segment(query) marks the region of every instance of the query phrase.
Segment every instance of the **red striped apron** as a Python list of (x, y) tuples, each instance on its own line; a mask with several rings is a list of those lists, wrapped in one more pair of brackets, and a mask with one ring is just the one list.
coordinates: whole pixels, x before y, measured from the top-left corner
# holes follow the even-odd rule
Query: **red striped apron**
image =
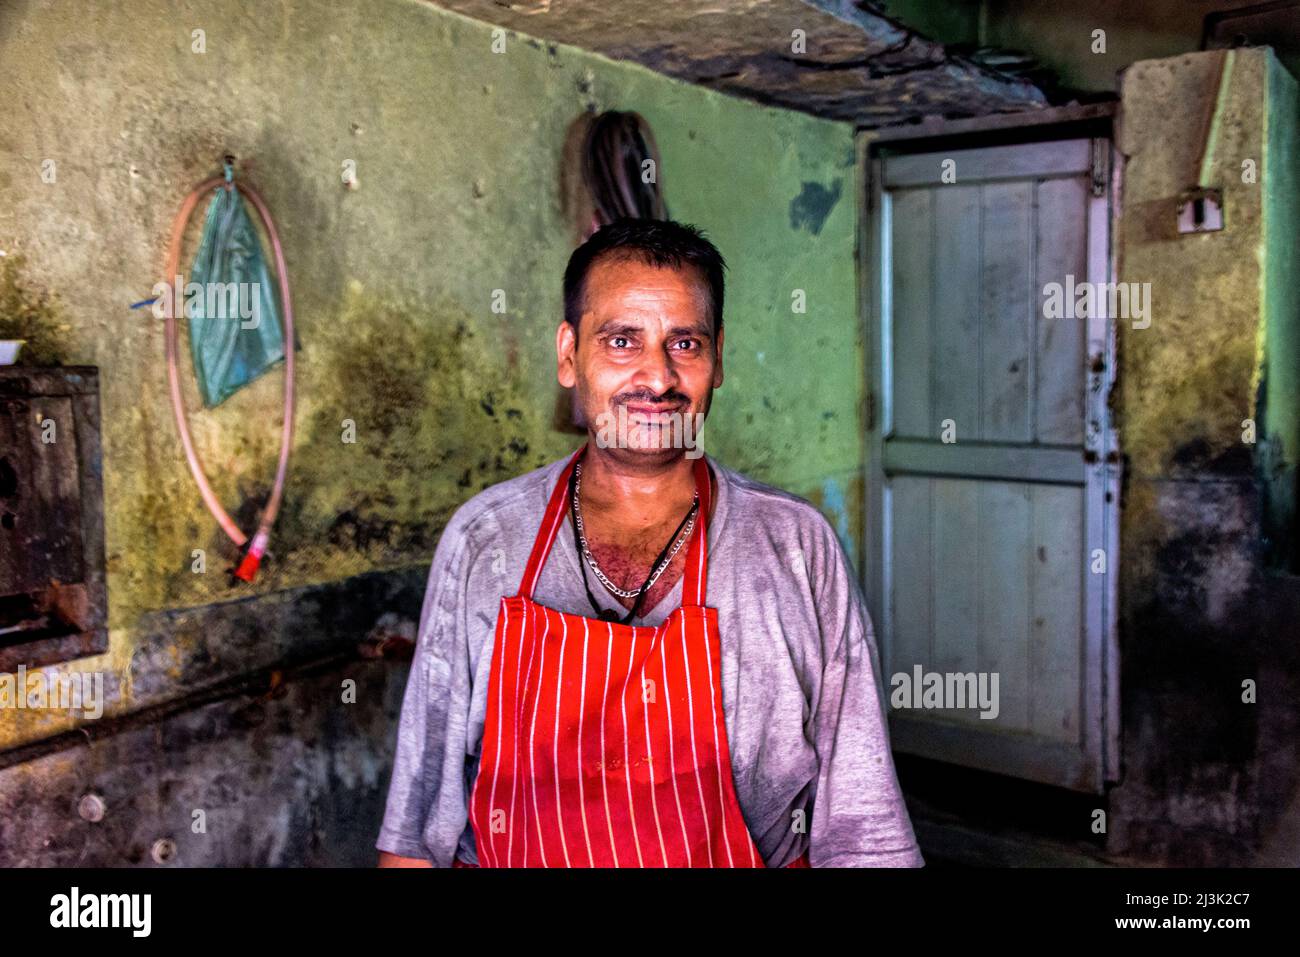
[[(530, 600), (566, 513), (569, 477), (585, 446), (572, 457), (554, 489), (516, 596), (502, 598), (495, 634), (480, 761), (468, 809), (481, 867), (765, 867), (748, 831), (735, 794), (722, 707), (717, 611), (705, 606), (710, 482), (703, 457), (693, 463), (700, 508), (688, 550), (682, 605), (657, 627), (638, 627), (558, 612)], [(806, 855), (789, 866), (808, 867)]]

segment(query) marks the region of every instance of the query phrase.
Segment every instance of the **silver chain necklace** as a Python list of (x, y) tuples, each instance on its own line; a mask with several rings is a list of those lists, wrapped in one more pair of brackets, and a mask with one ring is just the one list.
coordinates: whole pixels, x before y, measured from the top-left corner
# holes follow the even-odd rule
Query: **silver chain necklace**
[[(582, 553), (584, 558), (600, 582), (613, 594), (621, 598), (630, 599), (636, 598), (642, 589), (626, 590), (614, 584), (600, 568), (587, 543), (579, 503), (579, 497), (581, 478), (581, 461), (575, 465), (575, 480), (573, 506), (577, 533)], [(642, 588), (647, 592), (670, 564), (682, 546), (690, 537), (695, 522), (699, 501), (698, 491), (696, 492), (688, 521), (671, 549), (654, 571)]]

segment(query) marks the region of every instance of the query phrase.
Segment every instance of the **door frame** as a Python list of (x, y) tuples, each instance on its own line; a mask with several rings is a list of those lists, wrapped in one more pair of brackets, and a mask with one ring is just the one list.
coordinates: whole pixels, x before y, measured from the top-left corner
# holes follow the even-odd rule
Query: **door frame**
[[(1089, 281), (1118, 281), (1116, 242), (1123, 158), (1114, 145), (1113, 122), (1116, 104), (1109, 103), (965, 120), (929, 123), (897, 129), (859, 130), (855, 138), (858, 217), (857, 272), (860, 319), (863, 328), (865, 457), (861, 582), (880, 637), (890, 635), (890, 605), (885, 578), (885, 555), (890, 542), (884, 498), (884, 425), (888, 420), (889, 370), (883, 366), (889, 284), (884, 268), (883, 154), (916, 153), (1087, 138), (1103, 144), (1094, 154), (1094, 197), (1104, 201), (1089, 203), (1087, 262)], [(1097, 509), (1086, 503), (1085, 553), (1099, 546), (1106, 554), (1106, 574), (1097, 601), (1083, 600), (1087, 633), (1102, 632), (1098, 646), (1085, 645), (1083, 735), (1100, 725), (1100, 767), (1087, 761), (1089, 738), (1081, 748), (1035, 741), (1028, 747), (1014, 740), (987, 735), (973, 755), (969, 731), (889, 711), (892, 746), (902, 752), (914, 752), (913, 742), (924, 736), (928, 755), (956, 764), (1008, 775), (1007, 764), (1032, 765), (1030, 773), (1015, 775), (1076, 790), (1099, 794), (1121, 778), (1118, 616), (1119, 534), (1123, 459), (1108, 402), (1116, 380), (1116, 320), (1104, 315), (1088, 321), (1087, 351), (1090, 364), (1085, 401), (1085, 448), (1096, 453), (1096, 461), (1088, 465), (1107, 504)], [(879, 648), (881, 666), (888, 670), (888, 648)], [(1089, 422), (1097, 423), (1096, 434), (1088, 438)], [(1097, 169), (1107, 173), (1098, 182)], [(887, 673), (880, 680), (888, 688)]]

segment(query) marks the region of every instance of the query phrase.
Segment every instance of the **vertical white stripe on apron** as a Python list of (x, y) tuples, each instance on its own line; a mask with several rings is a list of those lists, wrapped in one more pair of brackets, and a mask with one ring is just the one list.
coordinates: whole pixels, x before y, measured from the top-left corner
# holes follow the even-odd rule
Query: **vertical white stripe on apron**
[[(719, 743), (717, 726), (720, 719), (719, 712), (719, 706), (714, 692), (713, 667), (711, 652), (711, 643), (708, 639), (707, 626), (705, 630), (706, 635), (705, 648), (709, 679), (710, 698), (713, 716), (712, 721), (715, 753), (721, 754)], [(727, 808), (721, 774), (721, 761), (716, 761), (715, 767), (720, 805), (722, 807), (724, 847), (726, 848), (729, 867), (736, 867), (731, 848), (731, 840), (726, 827), (727, 816), (726, 809)]]
[(705, 803), (700, 773), (694, 723), (693, 694), (688, 644), (686, 639), (685, 614), (679, 608), (677, 613), (681, 628), (682, 649), (687, 683), (687, 698), (689, 718), (693, 768), (697, 784), (697, 790), (701, 808), (701, 815), (705, 826), (710, 868), (716, 866), (714, 862), (709, 810)]
[(607, 773), (608, 765), (605, 741), (605, 718), (607, 714), (607, 698), (612, 664), (613, 642), (612, 624), (606, 621), (608, 633), (608, 645), (604, 686), (602, 692), (601, 715), (601, 768), (602, 788), (610, 845), (615, 867), (621, 866), (619, 861), (612, 828), (612, 820), (609, 808), (607, 781)]
[(545, 624), (540, 637), (534, 632), (534, 651), (541, 650), (543, 661), (542, 667), (539, 671), (539, 683), (534, 698), (534, 704), (529, 739), (530, 778), (535, 822), (539, 844), (539, 850), (543, 867), (549, 867), (545, 851), (544, 839), (541, 828), (541, 818), (536, 795), (536, 780), (534, 754), (536, 721), (545, 672), (545, 638), (549, 633), (550, 624), (546, 609), (541, 607)]
[(583, 830), (589, 861), (589, 867), (595, 867), (592, 853), (587, 818), (584, 780), (585, 774), (582, 758), (583, 736), (583, 726), (585, 714), (585, 695), (586, 687), (589, 635), (588, 620), (583, 617), (583, 642), (580, 701), (578, 727), (578, 752), (577, 759), (578, 781)]
[(649, 711), (644, 695), (646, 672), (645, 663), (650, 661), (655, 652), (657, 634), (652, 634), (651, 641), (651, 649), (644, 660), (640, 671), (641, 705), (644, 717), (647, 757), (649, 772), (649, 788), (658, 841), (663, 859), (663, 866), (667, 867), (668, 863), (657, 804), (657, 789), (655, 780), (653, 760), (653, 747), (650, 734)]
[(564, 683), (562, 679), (564, 673), (563, 664), (567, 641), (567, 617), (561, 613), (562, 635), (557, 672), (557, 684), (555, 700), (555, 718), (553, 738), (553, 770), (556, 802), (555, 809), (557, 829), (559, 833), (566, 868), (572, 867), (567, 848), (567, 841), (565, 837), (565, 821), (562, 816), (563, 806), (560, 797), (560, 770), (558, 754), (561, 694)]
[(636, 633), (634, 628), (630, 644), (629, 663), (620, 700), (622, 711), (624, 751), (624, 773), (627, 791), (629, 810), (633, 829), (634, 845), (636, 849), (639, 868), (645, 866), (641, 850), (635, 812), (635, 805), (631, 789), (631, 772), (630, 753), (628, 747), (629, 736), (626, 709), (626, 701), (627, 687), (631, 677), (636, 647)]
[[(675, 799), (684, 846), (686, 850), (687, 867), (693, 866), (689, 839), (686, 832), (685, 823), (677, 780), (672, 712), (673, 708), (673, 700), (670, 691), (666, 667), (668, 643), (667, 639), (668, 623), (664, 622), (656, 631), (661, 640), (660, 647), (661, 674), (663, 681), (663, 695), (668, 717), (669, 763)], [(689, 674), (686, 681), (689, 685)]]
[[(517, 756), (523, 750), (522, 744), (525, 702), (528, 683), (531, 679), (537, 645), (534, 641), (529, 649), (529, 667), (523, 683), (517, 687), (516, 696), (515, 747)], [(528, 810), (527, 795), (521, 792), (521, 813), (519, 818), (518, 827), (523, 836), (522, 858), (519, 865), (526, 867), (528, 860)], [(530, 601), (525, 607), (525, 614), (520, 638), (521, 644), (520, 654), (522, 658), (524, 637), (535, 634), (535, 623), (529, 626), (529, 616), (536, 618), (535, 608)]]
[[(525, 843), (527, 838), (526, 819), (526, 803), (522, 813), (515, 819), (515, 804), (519, 773), (519, 747), (521, 716), (521, 698), (522, 690), (518, 679), (522, 670), (522, 663), (528, 611), (529, 606), (525, 604), (524, 613), (517, 626), (517, 634), (514, 639), (518, 646), (514, 699), (511, 703), (514, 761), (514, 767), (511, 785), (511, 797), (508, 823), (509, 837), (507, 844), (507, 866), (515, 866), (513, 855), (513, 838), (517, 826), (522, 826)], [(524, 855), (526, 860), (526, 842)]]

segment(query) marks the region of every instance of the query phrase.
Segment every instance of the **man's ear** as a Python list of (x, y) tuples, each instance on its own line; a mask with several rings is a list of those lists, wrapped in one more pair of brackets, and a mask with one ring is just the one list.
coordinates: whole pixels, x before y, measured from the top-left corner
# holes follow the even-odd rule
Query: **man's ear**
[(715, 368), (712, 387), (716, 389), (721, 386), (723, 379), (723, 352), (724, 330), (718, 330), (715, 341)]
[(576, 337), (573, 326), (566, 320), (561, 320), (556, 335), (557, 367), (557, 378), (561, 386), (565, 388), (573, 388), (576, 383), (575, 355), (576, 351)]

